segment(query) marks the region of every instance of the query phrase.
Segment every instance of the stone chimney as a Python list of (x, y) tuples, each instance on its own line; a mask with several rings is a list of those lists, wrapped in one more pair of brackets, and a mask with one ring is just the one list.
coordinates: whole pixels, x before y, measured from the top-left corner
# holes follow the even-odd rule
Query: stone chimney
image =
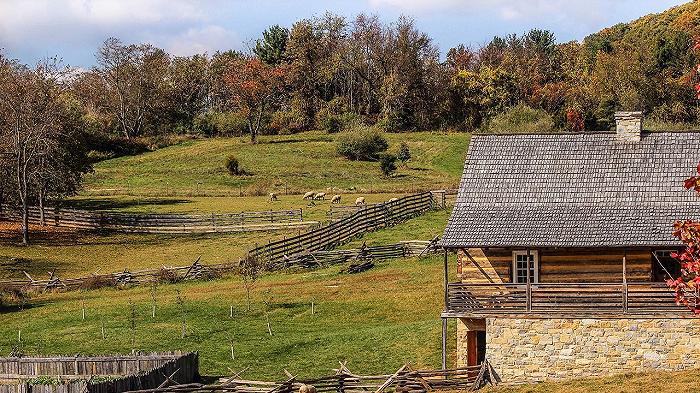
[(636, 111), (632, 112), (616, 112), (615, 115), (616, 124), (617, 140), (623, 142), (639, 142), (641, 139), (641, 133), (643, 125), (643, 113), (640, 111)]

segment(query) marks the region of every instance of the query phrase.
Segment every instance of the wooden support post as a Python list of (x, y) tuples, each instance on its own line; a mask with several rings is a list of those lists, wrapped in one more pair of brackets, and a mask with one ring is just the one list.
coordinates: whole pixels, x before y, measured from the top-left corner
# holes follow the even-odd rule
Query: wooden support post
[[(448, 287), (449, 283), (448, 262), (448, 249), (444, 247), (444, 309), (446, 313), (449, 309), (449, 298)], [(442, 340), (441, 344), (442, 352), (441, 365), (443, 370), (446, 369), (447, 345), (446, 346), (447, 338), (447, 319), (443, 317), (442, 320)]]
[(626, 273), (627, 268), (626, 267), (626, 250), (623, 255), (623, 308), (623, 312), (625, 315), (628, 311), (628, 289)]
[(442, 318), (442, 345), (441, 347), (442, 349), (441, 366), (444, 371), (447, 367), (447, 318)]
[(449, 278), (448, 271), (448, 253), (447, 248), (444, 248), (444, 278), (443, 276), (444, 284), (444, 302), (445, 310), (447, 313), (449, 306), (449, 296), (448, 289), (449, 281), (448, 283)]

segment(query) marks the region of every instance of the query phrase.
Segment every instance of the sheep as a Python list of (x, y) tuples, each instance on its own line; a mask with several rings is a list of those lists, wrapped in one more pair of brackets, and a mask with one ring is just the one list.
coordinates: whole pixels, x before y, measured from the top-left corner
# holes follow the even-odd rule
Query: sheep
[(274, 201), (278, 201), (278, 197), (276, 193), (273, 192), (269, 194), (269, 199), (271, 202)]
[(333, 204), (340, 204), (341, 202), (341, 195), (337, 195), (337, 194), (332, 197), (331, 202)]
[(325, 200), (326, 193), (324, 192), (320, 192), (314, 195), (313, 199), (318, 200)]
[(363, 197), (358, 197), (355, 202), (355, 205), (365, 205), (366, 203), (365, 198)]
[(303, 199), (306, 200), (313, 200), (315, 195), (315, 192), (311, 191), (310, 192), (306, 192), (303, 196)]
[(400, 199), (395, 197), (393, 198), (391, 198), (388, 202), (388, 203), (392, 203), (397, 201)]

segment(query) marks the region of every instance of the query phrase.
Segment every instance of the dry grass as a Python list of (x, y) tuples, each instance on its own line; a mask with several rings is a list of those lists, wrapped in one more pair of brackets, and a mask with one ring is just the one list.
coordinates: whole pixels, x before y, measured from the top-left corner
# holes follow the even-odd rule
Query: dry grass
[(635, 374), (620, 374), (615, 376), (580, 379), (558, 382), (547, 382), (533, 385), (505, 386), (484, 389), (483, 393), (631, 393), (654, 392), (679, 392), (696, 390), (697, 386), (698, 370), (675, 372), (659, 372)]

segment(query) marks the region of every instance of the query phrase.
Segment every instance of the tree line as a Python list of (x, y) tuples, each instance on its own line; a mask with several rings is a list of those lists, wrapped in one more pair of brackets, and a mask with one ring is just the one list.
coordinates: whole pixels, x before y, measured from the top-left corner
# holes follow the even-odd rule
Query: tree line
[(579, 131), (585, 129), (607, 130), (614, 126), (614, 110), (643, 110), (655, 121), (670, 123), (697, 123), (700, 112), (692, 89), (697, 77), (691, 37), (699, 30), (691, 17), (700, 7), (695, 2), (627, 24), (616, 25), (577, 42), (558, 43), (551, 31), (534, 29), (523, 34), (497, 37), (478, 47), (459, 45), (442, 55), (430, 36), (417, 28), (413, 20), (404, 17), (386, 24), (377, 17), (362, 14), (350, 19), (330, 13), (296, 22), (289, 28), (274, 25), (265, 31), (248, 52), (232, 50), (176, 57), (153, 45), (124, 43), (114, 37), (107, 40), (96, 50), (94, 68), (83, 70), (67, 67), (52, 58), (29, 67), (0, 53), (0, 200), (24, 207), (24, 221), (27, 228), (26, 206), (74, 193), (94, 161), (112, 156), (135, 153), (181, 134), (211, 136), (248, 135), (253, 143), (260, 134), (292, 133), (319, 128), (334, 133), (364, 125), (392, 132), (436, 129), (498, 131)]
[[(389, 131), (406, 131), (431, 129), (484, 130), (495, 124), (503, 128), (534, 120), (541, 131), (579, 131), (583, 129), (610, 130), (615, 110), (642, 110), (661, 123), (696, 123), (699, 111), (692, 92), (695, 75), (691, 36), (697, 27), (667, 23), (661, 16), (618, 25), (587, 37), (581, 42), (557, 43), (553, 32), (535, 29), (522, 34), (495, 38), (480, 47), (459, 46), (449, 49), (443, 58), (430, 36), (418, 29), (413, 20), (403, 17), (391, 23), (382, 23), (377, 16), (359, 15), (354, 20), (329, 13), (296, 22), (289, 29), (275, 25), (266, 30), (247, 53), (232, 50), (186, 57), (173, 56), (150, 44), (125, 44), (111, 37), (96, 52), (96, 67), (75, 76), (70, 83), (75, 98), (84, 109), (91, 130), (113, 140), (115, 136), (128, 140), (141, 137), (180, 134), (225, 135), (249, 135), (254, 142), (258, 134), (291, 133), (318, 128), (334, 133), (361, 123)], [(683, 13), (673, 15), (680, 20)]]

